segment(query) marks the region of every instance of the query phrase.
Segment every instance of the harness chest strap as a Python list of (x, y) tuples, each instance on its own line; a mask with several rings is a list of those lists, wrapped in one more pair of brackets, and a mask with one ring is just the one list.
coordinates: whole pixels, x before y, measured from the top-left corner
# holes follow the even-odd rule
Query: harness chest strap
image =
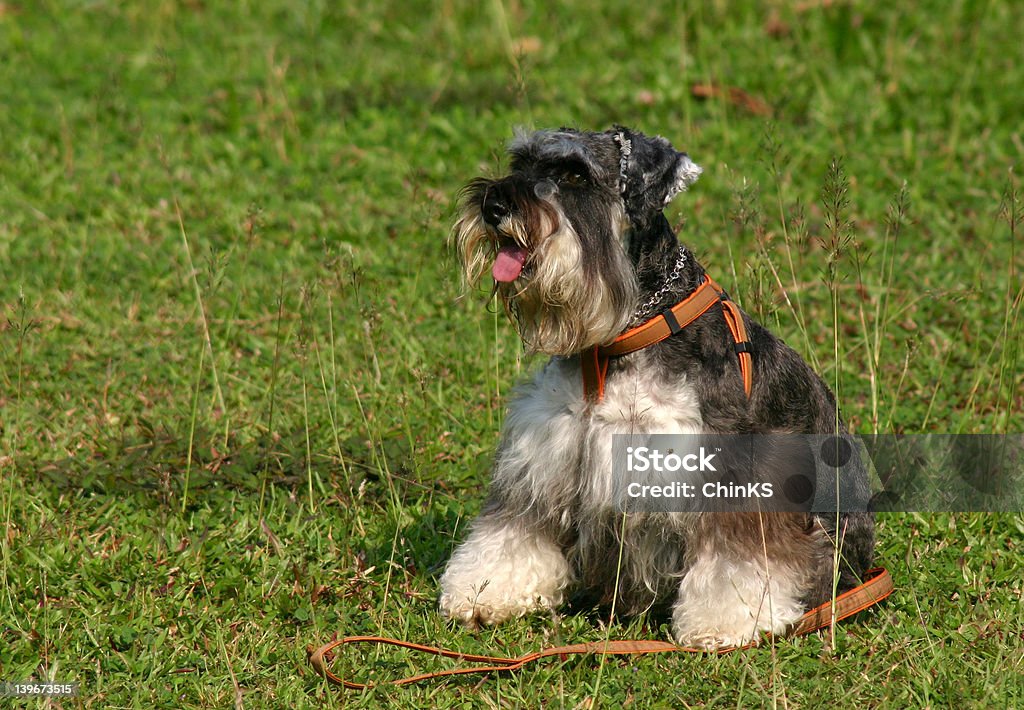
[(717, 304), (721, 304), (726, 323), (733, 337), (746, 395), (750, 396), (752, 385), (752, 351), (740, 310), (729, 298), (724, 289), (707, 275), (704, 282), (682, 301), (640, 325), (618, 336), (610, 345), (593, 347), (580, 354), (585, 398), (593, 403), (603, 400), (608, 365), (610, 358), (628, 354), (652, 345), (678, 333)]

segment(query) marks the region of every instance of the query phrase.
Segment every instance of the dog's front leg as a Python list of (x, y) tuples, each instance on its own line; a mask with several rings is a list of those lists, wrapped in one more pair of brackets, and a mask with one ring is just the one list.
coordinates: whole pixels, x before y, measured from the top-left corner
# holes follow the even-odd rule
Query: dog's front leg
[(762, 633), (784, 634), (805, 611), (801, 598), (808, 576), (801, 566), (775, 559), (767, 559), (753, 552), (749, 557), (716, 551), (713, 547), (705, 547), (698, 555), (682, 579), (672, 615), (672, 632), (677, 642), (684, 646), (713, 650), (740, 646), (759, 641)]
[(562, 602), (563, 592), (569, 581), (569, 566), (559, 545), (540, 529), (523, 524), (522, 518), (511, 519), (500, 511), (487, 511), (475, 521), (468, 538), (456, 549), (441, 578), (440, 609), (443, 615), (472, 627), (482, 624), (493, 625), (536, 609), (557, 607)]
[(758, 641), (762, 632), (782, 634), (802, 615), (804, 610), (798, 599), (798, 590), (779, 569), (774, 575), (764, 569), (764, 563), (749, 560), (735, 561), (720, 557), (708, 556), (698, 560), (682, 580), (673, 613), (673, 636), (681, 645), (709, 650), (741, 646)]

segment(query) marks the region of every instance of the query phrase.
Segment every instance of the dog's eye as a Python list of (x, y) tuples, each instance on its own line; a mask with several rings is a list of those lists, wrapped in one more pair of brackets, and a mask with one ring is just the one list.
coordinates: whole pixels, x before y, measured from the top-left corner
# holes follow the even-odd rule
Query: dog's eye
[(558, 178), (559, 184), (571, 186), (581, 186), (587, 184), (589, 177), (584, 170), (568, 169), (560, 174)]

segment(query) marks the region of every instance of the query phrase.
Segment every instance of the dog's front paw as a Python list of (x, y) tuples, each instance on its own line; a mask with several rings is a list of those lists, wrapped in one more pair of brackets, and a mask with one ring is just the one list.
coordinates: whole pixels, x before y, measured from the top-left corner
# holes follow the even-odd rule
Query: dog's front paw
[(726, 649), (743, 647), (749, 644), (757, 645), (761, 639), (751, 631), (747, 632), (740, 629), (724, 629), (715, 627), (697, 628), (683, 628), (673, 625), (673, 637), (680, 646), (710, 651), (716, 651)]
[(439, 608), (442, 615), (471, 627), (496, 624), (538, 609), (553, 609), (561, 603), (569, 575), (568, 565), (558, 545), (541, 536), (480, 519), (469, 537), (455, 552), (440, 580)]
[(732, 605), (720, 605), (709, 599), (702, 600), (690, 598), (689, 605), (678, 604), (673, 612), (672, 632), (675, 641), (682, 646), (713, 651), (759, 644), (764, 633), (783, 635), (793, 620), (793, 611), (781, 616), (767, 613), (766, 605), (761, 608), (748, 606), (737, 599), (732, 600)]
[(764, 632), (782, 636), (803, 612), (799, 604), (791, 603), (770, 611), (767, 600), (759, 605), (748, 605), (737, 599), (732, 599), (730, 605), (722, 605), (718, 599), (690, 599), (677, 604), (673, 612), (672, 634), (676, 642), (683, 646), (712, 651), (759, 644)]
[(460, 587), (451, 583), (451, 579), (445, 579), (449, 584), (443, 584), (439, 602), (440, 613), (446, 618), (457, 621), (470, 628), (476, 628), (482, 625), (496, 625), (508, 619), (520, 617), (533, 610), (554, 608), (561, 602), (560, 595), (552, 596), (542, 594), (534, 595), (509, 596), (507, 586), (504, 593), (489, 579), (482, 580), (478, 586)]
[(699, 559), (682, 581), (672, 616), (672, 632), (676, 642), (684, 646), (713, 651), (759, 643), (764, 633), (783, 635), (804, 612), (800, 600), (800, 576), (778, 565), (770, 579), (757, 561), (738, 561), (712, 556), (707, 556)]

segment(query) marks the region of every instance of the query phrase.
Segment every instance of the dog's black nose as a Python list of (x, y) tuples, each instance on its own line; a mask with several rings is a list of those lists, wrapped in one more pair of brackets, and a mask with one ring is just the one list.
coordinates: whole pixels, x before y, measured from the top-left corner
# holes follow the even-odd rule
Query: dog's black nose
[(511, 212), (508, 202), (501, 194), (491, 191), (484, 198), (482, 206), (482, 215), (485, 223), (493, 227), (497, 227), (503, 219), (507, 217)]

